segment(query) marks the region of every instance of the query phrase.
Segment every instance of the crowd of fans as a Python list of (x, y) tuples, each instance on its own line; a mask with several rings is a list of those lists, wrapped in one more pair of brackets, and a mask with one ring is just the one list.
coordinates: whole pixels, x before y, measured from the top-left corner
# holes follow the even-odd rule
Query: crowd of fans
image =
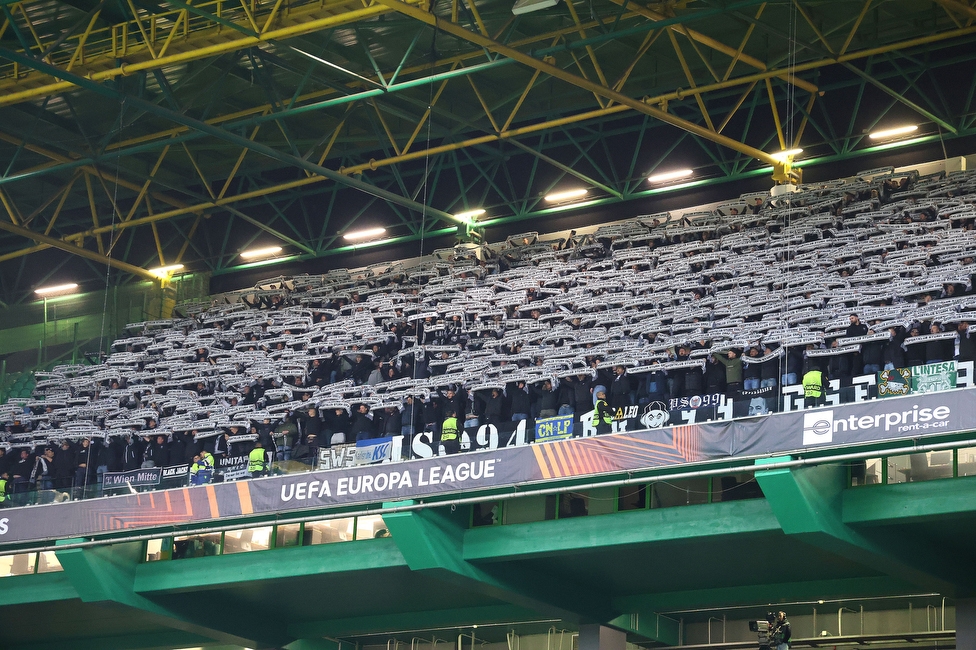
[(457, 246), (409, 267), (398, 263), (374, 270), (266, 280), (254, 288), (219, 296), (210, 304), (185, 304), (178, 319), (133, 324), (99, 365), (69, 365), (39, 375), (34, 399), (1, 407), (0, 477), (14, 493), (35, 489), (77, 490), (100, 483), (103, 473), (186, 464), (194, 474), (220, 466), (222, 459), (248, 457), (257, 446), (265, 461), (311, 462), (324, 445), (430, 430), (435, 443), (450, 418), (464, 427), (593, 412), (602, 393), (608, 410), (695, 395), (794, 385), (812, 368), (842, 382), (861, 374), (948, 360), (976, 360), (976, 341), (970, 339), (976, 269), (976, 173), (924, 176), (881, 168), (855, 178), (802, 187), (787, 198), (748, 194), (708, 212), (649, 215), (598, 228), (594, 233), (547, 240), (526, 232), (495, 246)]

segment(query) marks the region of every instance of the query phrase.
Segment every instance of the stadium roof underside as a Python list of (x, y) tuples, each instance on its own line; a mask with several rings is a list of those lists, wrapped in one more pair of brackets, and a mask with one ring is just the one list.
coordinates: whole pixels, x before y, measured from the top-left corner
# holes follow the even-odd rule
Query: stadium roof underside
[[(241, 268), (240, 250), (259, 245), (281, 245), (292, 262), (342, 255), (353, 250), (342, 235), (367, 226), (386, 226), (388, 238), (373, 252), (375, 261), (431, 251), (472, 227), (519, 229), (565, 213), (542, 200), (552, 190), (586, 187), (585, 210), (616, 208), (621, 217), (651, 211), (663, 188), (647, 183), (649, 173), (692, 168), (691, 186), (771, 177), (777, 163), (770, 153), (801, 147), (800, 167), (857, 159), (866, 167), (891, 146), (936, 147), (937, 155), (968, 152), (974, 132), (976, 10), (965, 0), (688, 0), (653, 3), (595, 0), (513, 15), (511, 0), (338, 0), (164, 0), (2, 0), (0, 10), (0, 301), (16, 305), (51, 278), (104, 284), (106, 263), (120, 271), (116, 281), (151, 277), (144, 269), (182, 262), (188, 271), (222, 274)], [(872, 130), (904, 124), (920, 127), (908, 140), (879, 144), (866, 137)], [(475, 208), (487, 210), (476, 223), (453, 215)]]
[(434, 638), (454, 640), (459, 633), (476, 633), (481, 641), (504, 642), (505, 633), (528, 634), (598, 622), (627, 631), (629, 641), (650, 647), (678, 645), (677, 619), (720, 608), (825, 602), (835, 598), (866, 599), (902, 594), (972, 597), (974, 570), (968, 544), (976, 524), (970, 504), (974, 477), (838, 491), (848, 470), (840, 464), (786, 471), (771, 471), (759, 478), (766, 498), (468, 529), (469, 509), (442, 507), (383, 515), (392, 537), (186, 560), (139, 563), (146, 549), (140, 541), (56, 551), (63, 572), (2, 578), (0, 617), (6, 648), (140, 648), (194, 646), (217, 642), (255, 647), (280, 647), (301, 639), (320, 644), (300, 647), (336, 649), (335, 640), (370, 645)]

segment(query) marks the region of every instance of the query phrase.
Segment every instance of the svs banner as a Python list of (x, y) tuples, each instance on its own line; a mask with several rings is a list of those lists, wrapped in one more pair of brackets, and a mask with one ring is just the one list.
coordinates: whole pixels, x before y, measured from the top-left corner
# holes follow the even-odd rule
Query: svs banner
[[(161, 499), (159, 493), (144, 493), (4, 510), (0, 519), (0, 544), (100, 535), (116, 531), (180, 525), (274, 513), (295, 513), (308, 509), (403, 500), (461, 493), (469, 496), (483, 490), (589, 476), (618, 474), (711, 459), (786, 453), (814, 448), (839, 447), (882, 440), (923, 438), (928, 435), (976, 430), (976, 388), (916, 395), (729, 421), (701, 423), (596, 436), (584, 422), (583, 437), (537, 444), (525, 444), (401, 462), (389, 462), (171, 490)], [(646, 415), (649, 421), (661, 421), (653, 412)]]

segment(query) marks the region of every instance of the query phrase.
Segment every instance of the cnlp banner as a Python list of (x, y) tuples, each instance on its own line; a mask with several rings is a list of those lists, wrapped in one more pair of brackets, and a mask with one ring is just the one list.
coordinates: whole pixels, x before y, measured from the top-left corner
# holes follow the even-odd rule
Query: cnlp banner
[(976, 388), (918, 395), (721, 422), (713, 422), (581, 438), (401, 462), (345, 468), (148, 493), (0, 511), (0, 544), (87, 536), (116, 531), (205, 522), (254, 514), (299, 512), (305, 509), (401, 500), (456, 493), (470, 495), (479, 490), (558, 479), (618, 473), (733, 456), (755, 456), (894, 439), (976, 430)]

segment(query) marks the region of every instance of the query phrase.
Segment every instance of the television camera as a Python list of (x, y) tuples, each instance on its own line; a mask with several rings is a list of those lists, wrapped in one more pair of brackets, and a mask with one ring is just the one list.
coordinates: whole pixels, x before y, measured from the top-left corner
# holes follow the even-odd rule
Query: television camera
[(759, 650), (775, 650), (776, 646), (782, 642), (782, 636), (775, 612), (768, 612), (766, 616), (765, 620), (749, 621), (749, 631), (757, 633), (759, 646)]

